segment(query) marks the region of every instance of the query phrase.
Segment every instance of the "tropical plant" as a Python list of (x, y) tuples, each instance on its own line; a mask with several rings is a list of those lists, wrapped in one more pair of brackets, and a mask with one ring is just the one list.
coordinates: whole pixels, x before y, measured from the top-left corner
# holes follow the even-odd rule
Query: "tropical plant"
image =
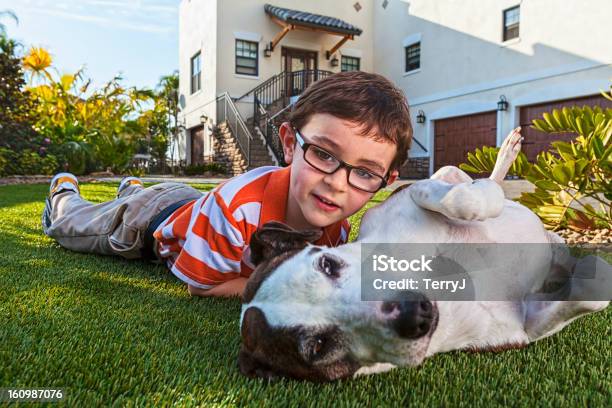
[(29, 76), (29, 90), (36, 107), (37, 119), (35, 129), (44, 137), (51, 141), (50, 151), (59, 156), (61, 167), (79, 174), (86, 171), (110, 168), (115, 172), (122, 172), (127, 168), (136, 149), (136, 141), (144, 136), (147, 130), (144, 122), (137, 120), (152, 97), (151, 92), (130, 88), (124, 88), (121, 84), (121, 77), (117, 76), (106, 83), (100, 89), (90, 90), (91, 80), (86, 78), (83, 68), (74, 73), (59, 74), (52, 64), (52, 57), (46, 49), (33, 47), (23, 59), (23, 65)]
[[(535, 192), (523, 192), (518, 201), (533, 210), (550, 229), (567, 228), (578, 230), (612, 227), (612, 208), (610, 204), (612, 199), (612, 109), (603, 109), (596, 107), (584, 106), (556, 109), (549, 113), (544, 113), (542, 118), (533, 120), (533, 128), (546, 133), (572, 132), (578, 136), (570, 142), (556, 141), (551, 143), (552, 147), (549, 151), (539, 153), (534, 163), (529, 163), (525, 155), (521, 153), (513, 165), (509, 173), (524, 178), (534, 184)], [(497, 148), (484, 147), (468, 154), (467, 163), (459, 165), (463, 170), (475, 173), (483, 173), (492, 171), (498, 152)], [(603, 95), (612, 101), (612, 86), (611, 93)]]
[(144, 111), (138, 119), (138, 122), (142, 128), (146, 130), (145, 138), (139, 141), (138, 153), (150, 154), (154, 169), (162, 172), (166, 172), (166, 167), (169, 145), (175, 146), (178, 129), (176, 125), (178, 114), (178, 73), (174, 72), (173, 74), (161, 77), (160, 81), (154, 91), (147, 91), (150, 97), (153, 102), (153, 106), (148, 110)]
[[(32, 166), (28, 164), (23, 168), (19, 167), (19, 163), (30, 164), (33, 160), (31, 154), (38, 155), (40, 160), (47, 156), (47, 141), (34, 131), (33, 126), (36, 121), (34, 102), (25, 87), (26, 83), (24, 79), (21, 64), (21, 60), (17, 54), (19, 43), (5, 36), (0, 35), (0, 148), (5, 149), (0, 152), (0, 174), (4, 175), (13, 174), (28, 174), (46, 172), (52, 172), (56, 169), (48, 170), (48, 166)], [(29, 160), (21, 160), (10, 152), (25, 152)], [(54, 159), (51, 154), (46, 162), (52, 163)]]
[(172, 148), (170, 155), (173, 161), (175, 153), (174, 150), (178, 144), (178, 136), (179, 132), (178, 125), (178, 117), (180, 110), (178, 101), (179, 95), (179, 74), (175, 70), (171, 75), (163, 76), (158, 84), (157, 97), (159, 101), (159, 112), (165, 116), (163, 129), (164, 137), (159, 139), (153, 150), (156, 151), (158, 156), (163, 159), (164, 164), (168, 148), (169, 143)]
[(194, 164), (186, 166), (184, 170), (184, 174), (190, 176), (201, 176), (208, 172), (215, 174), (227, 174), (227, 170), (225, 166), (219, 163), (213, 163), (199, 164)]

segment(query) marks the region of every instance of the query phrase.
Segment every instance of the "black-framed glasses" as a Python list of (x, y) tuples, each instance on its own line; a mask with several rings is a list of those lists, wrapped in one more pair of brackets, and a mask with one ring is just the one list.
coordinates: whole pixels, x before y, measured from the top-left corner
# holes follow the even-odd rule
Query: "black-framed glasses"
[(304, 138), (296, 128), (293, 128), (298, 143), (303, 151), (304, 159), (310, 166), (326, 174), (333, 174), (341, 168), (347, 168), (347, 183), (353, 187), (366, 192), (374, 193), (387, 185), (387, 178), (361, 167), (355, 167), (339, 159), (329, 152), (319, 146), (305, 142)]

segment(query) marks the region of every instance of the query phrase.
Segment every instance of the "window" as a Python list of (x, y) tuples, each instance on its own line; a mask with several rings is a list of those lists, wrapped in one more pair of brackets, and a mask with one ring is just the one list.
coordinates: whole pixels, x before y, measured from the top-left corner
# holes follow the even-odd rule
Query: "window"
[(201, 52), (199, 52), (191, 58), (191, 94), (195, 93), (201, 89)]
[(505, 41), (519, 37), (519, 30), (520, 10), (519, 6), (517, 6), (512, 8), (508, 9), (503, 12), (503, 41)]
[(355, 57), (343, 56), (341, 58), (341, 70), (342, 72), (351, 71), (359, 71), (360, 69), (360, 59)]
[(235, 73), (238, 74), (258, 76), (258, 43), (254, 42), (236, 39), (235, 48), (236, 56), (235, 65)]
[(408, 72), (416, 70), (420, 68), (420, 42), (418, 42), (405, 47), (405, 72)]

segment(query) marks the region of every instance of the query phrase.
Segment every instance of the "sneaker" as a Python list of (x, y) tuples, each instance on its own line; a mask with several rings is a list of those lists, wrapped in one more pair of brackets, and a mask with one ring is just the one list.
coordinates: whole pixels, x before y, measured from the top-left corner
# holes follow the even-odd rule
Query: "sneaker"
[(44, 233), (48, 236), (47, 232), (51, 225), (51, 216), (52, 208), (51, 201), (54, 195), (66, 191), (73, 191), (79, 194), (78, 180), (72, 173), (57, 173), (50, 182), (49, 194), (45, 200), (45, 207), (42, 216), (42, 228)]
[(76, 176), (71, 173), (57, 173), (52, 179), (50, 183), (49, 194), (49, 198), (52, 198), (54, 195), (64, 191), (69, 190), (80, 193)]
[(137, 177), (131, 176), (127, 176), (122, 179), (119, 185), (117, 192), (117, 197), (119, 197), (122, 192), (127, 188), (132, 185), (138, 185), (143, 186), (143, 184), (142, 180)]

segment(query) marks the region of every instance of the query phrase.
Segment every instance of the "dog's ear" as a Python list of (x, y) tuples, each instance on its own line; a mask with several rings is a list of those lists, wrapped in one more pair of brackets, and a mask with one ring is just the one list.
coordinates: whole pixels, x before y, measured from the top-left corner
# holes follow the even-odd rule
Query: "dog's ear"
[(303, 230), (299, 231), (279, 222), (273, 221), (267, 223), (255, 233), (253, 235), (250, 242), (250, 259), (255, 267), (264, 260), (272, 258), (285, 252), (306, 247), (308, 243), (314, 242), (321, 237), (323, 231), (317, 230)]
[(269, 333), (269, 326), (264, 314), (258, 307), (249, 307), (243, 315), (241, 331), (242, 343), (238, 358), (238, 365), (241, 372), (245, 375), (252, 378), (263, 378), (269, 380), (274, 380), (280, 377), (270, 366), (259, 360), (254, 357), (258, 345), (260, 333)]

